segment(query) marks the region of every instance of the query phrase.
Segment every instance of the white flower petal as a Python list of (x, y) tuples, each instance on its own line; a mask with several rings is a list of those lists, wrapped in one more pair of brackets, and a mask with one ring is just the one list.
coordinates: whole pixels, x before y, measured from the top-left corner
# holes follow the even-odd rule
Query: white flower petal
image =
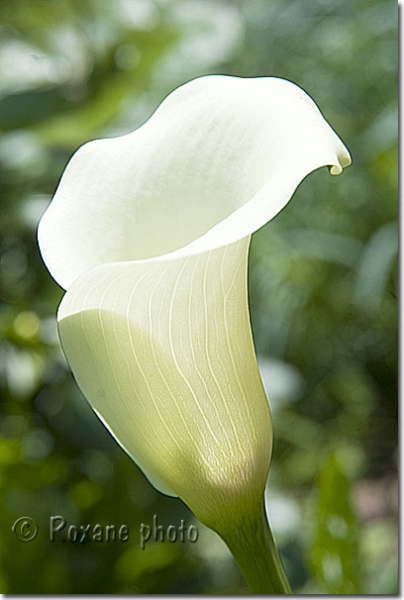
[(126, 136), (88, 143), (72, 157), (53, 200), (39, 225), (39, 244), (45, 261), (54, 278), (67, 289), (58, 314), (61, 343), (79, 386), (103, 422), (158, 489), (181, 497), (204, 523), (220, 531), (222, 515), (248, 514), (252, 504), (261, 502), (269, 466), (272, 441), (271, 420), (254, 353), (247, 304), (247, 258), (250, 235), (282, 210), (305, 175), (326, 164), (334, 174), (350, 163), (349, 154), (310, 98), (295, 85), (277, 78), (246, 79), (222, 76), (208, 76), (192, 81), (172, 93), (143, 127)]
[(53, 276), (66, 289), (85, 271), (103, 263), (157, 257), (175, 252), (174, 256), (183, 256), (219, 247), (246, 237), (276, 215), (288, 202), (296, 187), (310, 171), (329, 164), (332, 173), (337, 173), (350, 163), (349, 154), (310, 98), (294, 84), (278, 78), (243, 78), (224, 76), (206, 76), (185, 84), (170, 95), (145, 125), (128, 135), (113, 139), (90, 142), (78, 150), (68, 165), (52, 202), (40, 223), (39, 241), (44, 260)]
[(269, 410), (256, 362), (250, 327), (247, 300), (247, 259), (249, 238), (225, 248), (177, 260), (149, 263), (124, 262), (100, 266), (86, 273), (69, 289), (62, 302), (58, 316), (61, 341), (78, 384), (96, 412), (124, 449), (144, 471), (153, 484), (163, 492), (180, 496), (202, 521), (212, 524), (218, 513), (248, 504), (252, 497), (262, 497), (271, 455), (272, 431)]

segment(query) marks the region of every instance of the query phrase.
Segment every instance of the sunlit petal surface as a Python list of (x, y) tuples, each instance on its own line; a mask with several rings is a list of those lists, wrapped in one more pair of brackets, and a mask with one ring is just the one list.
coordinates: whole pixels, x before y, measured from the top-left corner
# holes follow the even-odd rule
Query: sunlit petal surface
[(311, 171), (327, 164), (335, 175), (351, 162), (349, 154), (310, 98), (294, 84), (277, 78), (248, 79), (213, 75), (192, 81), (172, 93), (143, 127), (124, 137), (92, 142), (82, 147), (70, 161), (54, 198), (39, 227), (39, 241), (44, 260), (55, 279), (68, 290), (58, 312), (61, 343), (78, 384), (101, 420), (159, 490), (182, 498), (202, 521), (219, 529), (221, 515), (245, 514), (262, 496), (268, 472), (272, 446), (272, 429), (269, 410), (256, 362), (248, 312), (247, 265), (250, 234), (270, 220), (284, 207), (303, 178)]
[(66, 289), (83, 271), (103, 263), (155, 257), (185, 248), (187, 254), (229, 244), (250, 234), (274, 217), (286, 204), (302, 179), (314, 169), (328, 164), (335, 174), (350, 162), (349, 155), (312, 100), (296, 85), (278, 78), (241, 78), (225, 76), (207, 76), (195, 80), (174, 91), (143, 126), (132, 133), (118, 138), (90, 142), (78, 150), (67, 167), (51, 205), (40, 223), (39, 242), (44, 259), (54, 278)]

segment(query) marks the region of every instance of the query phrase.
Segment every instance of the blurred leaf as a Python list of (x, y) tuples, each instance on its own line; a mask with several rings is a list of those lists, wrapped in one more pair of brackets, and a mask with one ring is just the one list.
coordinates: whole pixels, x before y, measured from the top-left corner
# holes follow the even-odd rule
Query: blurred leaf
[(27, 127), (31, 127), (38, 122), (49, 119), (54, 115), (66, 109), (69, 105), (66, 99), (60, 94), (60, 90), (55, 89), (28, 91), (5, 96), (0, 99), (0, 130), (7, 131)]
[(366, 247), (358, 266), (358, 276), (355, 299), (358, 309), (370, 314), (376, 312), (380, 306), (391, 270), (394, 259), (397, 257), (398, 249), (398, 222), (386, 223), (373, 234)]
[(318, 476), (318, 502), (314, 522), (315, 538), (310, 551), (310, 565), (313, 573), (321, 585), (322, 592), (329, 594), (360, 594), (359, 584), (360, 580), (358, 538), (358, 525), (349, 498), (349, 482), (335, 454), (332, 454)]

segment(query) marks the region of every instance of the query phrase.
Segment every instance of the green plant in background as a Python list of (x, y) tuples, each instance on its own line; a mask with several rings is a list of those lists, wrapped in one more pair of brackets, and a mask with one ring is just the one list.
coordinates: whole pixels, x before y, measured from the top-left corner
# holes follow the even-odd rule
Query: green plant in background
[[(46, 532), (51, 514), (62, 513), (70, 523), (128, 523), (135, 541), (141, 523), (150, 524), (156, 513), (163, 524), (192, 523), (192, 516), (180, 501), (159, 495), (95, 420), (82, 399), (60, 353), (54, 327), (54, 310), (62, 291), (52, 283), (36, 249), (35, 228), (52, 195), (64, 165), (76, 147), (88, 139), (117, 136), (142, 124), (169, 90), (199, 75), (224, 72), (248, 77), (267, 75), (291, 79), (311, 94), (354, 154), (356, 166), (337, 181), (322, 170), (315, 172), (295, 192), (294, 199), (270, 225), (254, 234), (250, 251), (249, 292), (254, 343), (275, 426), (274, 458), (264, 499), (287, 575), (296, 593), (313, 594), (342, 590), (384, 594), (397, 592), (397, 338), (396, 282), (397, 216), (397, 4), (391, 0), (342, 0), (337, 2), (289, 0), (223, 1), (177, 0), (172, 3), (136, 0), (99, 1), (91, 6), (77, 1), (20, 3), (4, 0), (0, 7), (0, 206), (0, 376), (1, 400), (0, 589), (13, 593), (180, 593), (243, 592), (246, 588), (219, 538), (202, 527), (197, 544), (148, 543), (144, 551), (135, 543), (113, 545), (49, 543)], [(24, 544), (16, 540), (10, 525), (23, 514), (34, 517), (40, 530), (34, 542)], [(342, 475), (335, 480), (336, 506), (325, 493), (324, 482), (334, 473), (333, 456)]]

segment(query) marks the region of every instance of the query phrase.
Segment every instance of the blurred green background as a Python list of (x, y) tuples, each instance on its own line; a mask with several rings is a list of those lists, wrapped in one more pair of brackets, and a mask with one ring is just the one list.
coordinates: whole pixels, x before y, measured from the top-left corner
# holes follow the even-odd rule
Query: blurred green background
[[(254, 337), (274, 418), (275, 448), (267, 492), (268, 514), (293, 588), (299, 594), (397, 594), (397, 4), (391, 0), (168, 0), (20, 1), (2, 0), (0, 7), (0, 275), (0, 335), (1, 434), (0, 445), (0, 591), (4, 593), (244, 593), (245, 585), (227, 549), (214, 534), (200, 526), (180, 501), (159, 495), (103, 428), (79, 392), (59, 348), (54, 317), (62, 292), (46, 271), (36, 246), (36, 226), (54, 191), (68, 158), (80, 144), (92, 138), (126, 133), (144, 122), (168, 92), (183, 82), (202, 74), (273, 75), (293, 80), (312, 96), (353, 155), (353, 165), (338, 177), (330, 177), (326, 168), (309, 175), (284, 211), (254, 236), (251, 250), (250, 299)], [(130, 541), (109, 543), (49, 542), (49, 516), (62, 514), (69, 524), (129, 525)], [(181, 519), (200, 528), (197, 543), (150, 542), (143, 551), (139, 543), (139, 524), (151, 524), (155, 514), (161, 524), (179, 526)], [(10, 527), (22, 515), (36, 519), (39, 535), (30, 543), (18, 541)]]

